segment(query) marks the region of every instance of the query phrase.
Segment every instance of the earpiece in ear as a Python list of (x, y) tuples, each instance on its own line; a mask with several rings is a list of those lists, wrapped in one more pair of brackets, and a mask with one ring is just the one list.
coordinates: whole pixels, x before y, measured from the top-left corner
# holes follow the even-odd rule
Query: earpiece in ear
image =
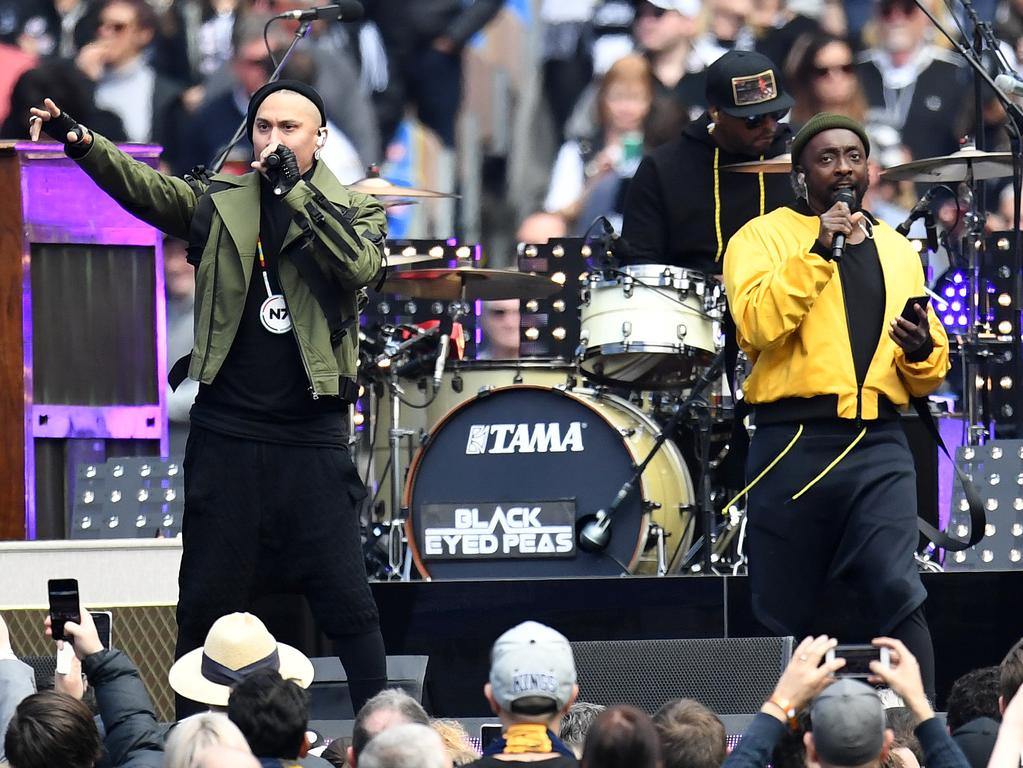
[(322, 130), (317, 134), (316, 145), (318, 148), (322, 148), (325, 142), (326, 138), (325, 134)]

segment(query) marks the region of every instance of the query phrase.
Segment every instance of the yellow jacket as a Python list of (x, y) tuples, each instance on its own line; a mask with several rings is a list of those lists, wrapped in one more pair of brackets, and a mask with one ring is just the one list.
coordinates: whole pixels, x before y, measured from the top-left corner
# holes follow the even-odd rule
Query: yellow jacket
[(823, 395), (837, 396), (837, 417), (872, 419), (878, 418), (878, 397), (883, 394), (896, 406), (906, 405), (911, 397), (924, 396), (937, 389), (949, 368), (947, 335), (933, 309), (928, 309), (933, 350), (923, 362), (908, 362), (904, 350), (888, 337), (889, 321), (901, 312), (908, 297), (923, 295), (924, 279), (919, 257), (908, 241), (883, 222), (872, 227), (882, 270), (885, 289), (885, 309), (881, 335), (862, 387), (862, 403), (858, 412), (858, 388), (838, 265), (811, 252), (819, 231), (819, 218), (784, 207), (751, 220), (730, 239), (724, 260), (724, 281), (739, 344), (753, 362), (752, 372), (744, 384), (745, 397), (750, 404), (770, 403), (786, 398), (807, 398)]

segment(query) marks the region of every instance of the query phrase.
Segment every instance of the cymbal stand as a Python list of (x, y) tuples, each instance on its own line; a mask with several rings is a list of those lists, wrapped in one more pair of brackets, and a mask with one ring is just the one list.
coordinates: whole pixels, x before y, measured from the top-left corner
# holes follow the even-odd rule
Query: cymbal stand
[(977, 349), (979, 337), (991, 334), (986, 312), (987, 292), (983, 291), (979, 248), (983, 242), (986, 213), (978, 207), (975, 192), (976, 186), (972, 164), (967, 164), (966, 178), (960, 185), (960, 198), (967, 198), (970, 206), (963, 216), (962, 253), (965, 258), (968, 276), (967, 315), (971, 322), (964, 339), (959, 340), (958, 349), (962, 369), (963, 412), (967, 425), (967, 445), (981, 445), (990, 437), (988, 428), (989, 416), (984, 386), (978, 387), (978, 371), (983, 374), (988, 368), (973, 351)]

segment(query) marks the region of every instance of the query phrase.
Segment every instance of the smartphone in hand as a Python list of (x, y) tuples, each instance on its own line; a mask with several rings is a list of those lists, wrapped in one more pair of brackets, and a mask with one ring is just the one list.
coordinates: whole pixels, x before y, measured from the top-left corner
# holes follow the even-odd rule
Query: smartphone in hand
[(922, 309), (926, 310), (930, 301), (930, 296), (926, 295), (914, 297), (908, 298), (901, 312), (901, 317), (912, 324), (917, 325), (920, 323), (914, 308), (914, 304), (919, 304)]
[(52, 636), (54, 640), (66, 640), (64, 629), (65, 622), (70, 621), (77, 623), (81, 623), (80, 608), (80, 601), (78, 583), (76, 579), (49, 579), (48, 584), (48, 590), (51, 622)]

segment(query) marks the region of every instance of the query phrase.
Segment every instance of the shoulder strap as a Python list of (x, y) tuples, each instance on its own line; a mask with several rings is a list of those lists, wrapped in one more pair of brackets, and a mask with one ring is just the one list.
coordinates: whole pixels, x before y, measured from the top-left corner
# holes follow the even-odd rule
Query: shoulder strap
[(190, 224), (187, 252), (187, 261), (198, 269), (211, 229), (214, 206), (211, 195), (230, 187), (229, 183), (222, 181), (216, 180), (208, 183), (200, 193), (198, 186), (189, 182), (197, 192), (198, 199)]
[(986, 515), (980, 495), (971, 478), (956, 464), (938, 430), (926, 398), (912, 398), (911, 401), (920, 418), (940, 448), (949, 459), (962, 486), (968, 503), (970, 515), (970, 536), (968, 541), (963, 541), (937, 529), (922, 518), (918, 518), (918, 530), (937, 547), (950, 551), (962, 551), (977, 544), (985, 535), (986, 523)]

